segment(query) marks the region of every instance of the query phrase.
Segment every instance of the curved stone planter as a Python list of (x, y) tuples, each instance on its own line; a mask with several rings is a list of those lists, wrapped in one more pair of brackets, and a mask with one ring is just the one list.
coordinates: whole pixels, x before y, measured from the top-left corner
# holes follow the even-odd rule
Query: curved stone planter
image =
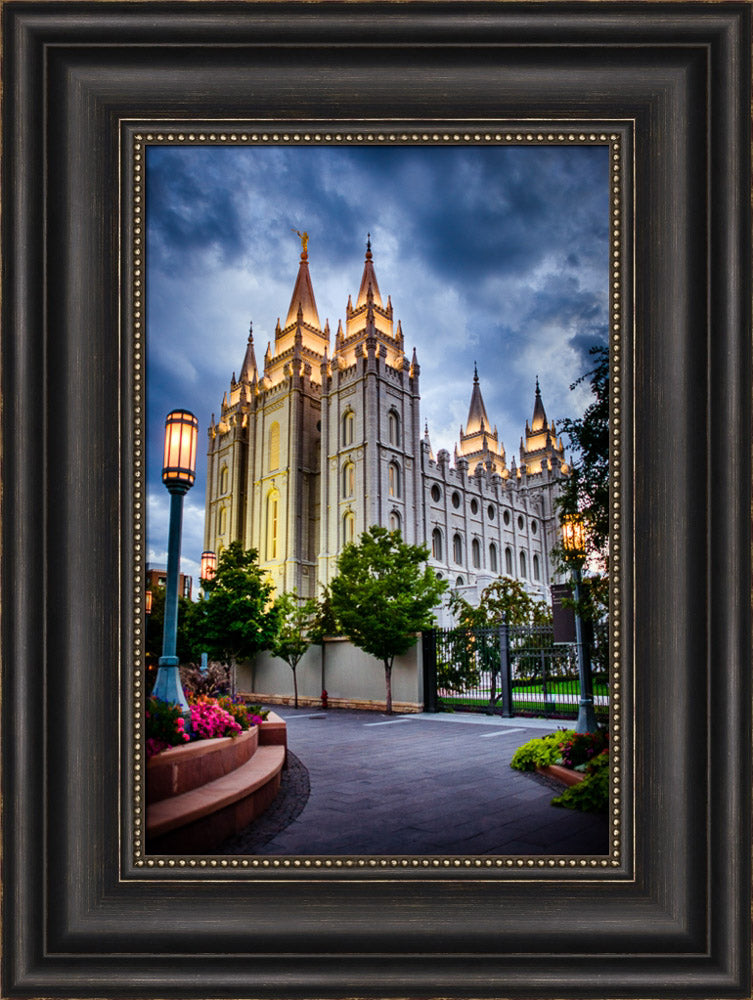
[(585, 778), (585, 773), (572, 770), (559, 765), (550, 765), (543, 767), (537, 767), (537, 772), (561, 782), (568, 787), (579, 783)]
[(147, 766), (147, 854), (186, 854), (207, 852), (246, 826), (270, 805), (278, 793), (286, 754), (286, 729), (283, 720), (271, 713), (268, 721), (235, 737), (200, 741), (167, 750), (151, 759)]

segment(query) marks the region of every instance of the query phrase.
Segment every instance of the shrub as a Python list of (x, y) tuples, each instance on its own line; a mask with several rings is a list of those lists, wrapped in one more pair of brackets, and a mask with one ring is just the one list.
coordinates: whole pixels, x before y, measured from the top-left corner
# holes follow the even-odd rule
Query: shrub
[(146, 717), (146, 744), (147, 758), (172, 746), (180, 745), (189, 741), (190, 737), (184, 730), (185, 721), (179, 705), (167, 703), (151, 696), (147, 702)]
[(230, 666), (214, 661), (209, 661), (205, 672), (196, 664), (181, 665), (180, 670), (181, 680), (186, 697), (204, 695), (215, 698), (226, 694), (230, 688)]
[(609, 751), (605, 749), (587, 765), (586, 776), (579, 784), (566, 788), (561, 794), (552, 800), (552, 805), (588, 812), (606, 812), (609, 804)]
[(530, 740), (516, 750), (511, 760), (510, 766), (516, 769), (524, 771), (533, 771), (538, 767), (542, 767), (561, 762), (561, 745), (575, 734), (573, 730), (560, 730), (558, 732)]
[(608, 733), (604, 730), (598, 730), (593, 733), (574, 733), (560, 743), (561, 763), (566, 767), (573, 769), (580, 769), (607, 748), (608, 740)]

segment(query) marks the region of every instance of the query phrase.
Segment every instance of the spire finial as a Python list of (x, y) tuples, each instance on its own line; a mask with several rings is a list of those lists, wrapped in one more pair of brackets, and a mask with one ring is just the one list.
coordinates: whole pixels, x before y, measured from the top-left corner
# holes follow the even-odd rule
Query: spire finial
[(372, 259), (371, 245), (370, 238), (370, 233), (367, 234), (366, 258), (368, 260)]
[(307, 255), (308, 233), (304, 231), (303, 233), (292, 227), (291, 226), (291, 231), (295, 232), (301, 240), (302, 247), (301, 260), (307, 260)]
[(539, 379), (537, 374), (536, 379), (536, 395), (540, 395)]
[(253, 324), (250, 320), (249, 329), (248, 343), (252, 343), (253, 341)]
[(474, 382), (477, 383), (479, 381), (478, 377), (477, 364), (475, 360), (474, 363)]

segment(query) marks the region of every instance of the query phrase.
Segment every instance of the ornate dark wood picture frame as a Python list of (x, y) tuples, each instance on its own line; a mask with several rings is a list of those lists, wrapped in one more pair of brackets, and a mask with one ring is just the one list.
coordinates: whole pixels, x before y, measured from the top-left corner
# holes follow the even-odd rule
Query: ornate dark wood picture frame
[[(751, 773), (751, 342), (750, 153), (751, 7), (749, 3), (58, 3), (19, 1), (3, 6), (3, 46), (2, 615), (3, 997), (157, 997), (750, 997)], [(620, 391), (611, 432), (618, 437), (620, 616), (611, 622), (614, 656), (627, 665), (620, 692), (632, 752), (620, 769), (620, 850), (611, 865), (344, 864), (327, 866), (300, 858), (251, 869), (226, 861), (141, 864), (133, 840), (139, 825), (139, 769), (134, 767), (132, 658), (139, 627), (134, 558), (143, 500), (132, 479), (139, 462), (141, 356), (133, 338), (138, 266), (122, 246), (122, 223), (137, 196), (123, 171), (123, 139), (155, 120), (278, 123), (281, 132), (330, 128), (432, 130), (463, 121), (493, 137), (495, 124), (588, 123), (596, 133), (619, 135), (633, 175), (624, 192), (634, 229), (628, 239), (633, 295), (613, 317), (622, 335), (610, 369)]]

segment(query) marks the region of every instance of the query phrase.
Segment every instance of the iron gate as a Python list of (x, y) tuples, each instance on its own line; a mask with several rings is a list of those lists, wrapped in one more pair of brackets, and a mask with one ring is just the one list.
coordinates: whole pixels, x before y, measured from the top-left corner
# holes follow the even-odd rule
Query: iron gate
[[(553, 629), (548, 626), (501, 626), (491, 628), (468, 628), (434, 629), (423, 633), (424, 678), (424, 703), (427, 711), (478, 711), (506, 716), (529, 716), (577, 719), (580, 691), (576, 643), (554, 643)], [(594, 673), (593, 680), (595, 714), (600, 721), (608, 720), (609, 703), (607, 677), (600, 673)]]

